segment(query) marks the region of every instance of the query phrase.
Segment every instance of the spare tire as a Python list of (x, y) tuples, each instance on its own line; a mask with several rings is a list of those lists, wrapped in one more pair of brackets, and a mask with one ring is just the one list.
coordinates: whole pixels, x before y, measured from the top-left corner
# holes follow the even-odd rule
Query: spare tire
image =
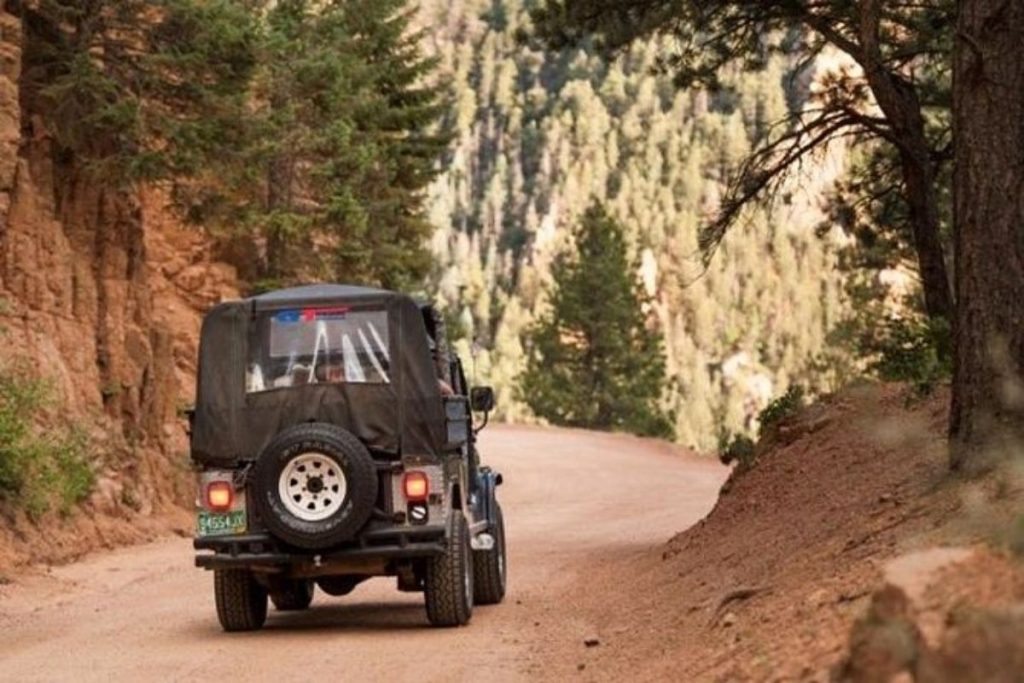
[(254, 467), (251, 491), (261, 519), (271, 533), (287, 543), (306, 549), (323, 549), (351, 539), (370, 517), (377, 497), (378, 482), (375, 465), (365, 446), (350, 432), (327, 423), (308, 423), (287, 428), (278, 434), (259, 457)]

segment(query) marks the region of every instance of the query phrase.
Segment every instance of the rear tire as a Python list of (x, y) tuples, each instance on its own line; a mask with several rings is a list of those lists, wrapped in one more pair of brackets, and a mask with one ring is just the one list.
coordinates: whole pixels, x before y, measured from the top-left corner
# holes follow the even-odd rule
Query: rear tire
[(226, 569), (214, 571), (214, 583), (216, 607), (219, 621), (224, 631), (231, 632), (259, 630), (265, 623), (268, 607), (267, 602), (268, 594), (266, 588), (257, 582), (252, 572), (238, 569)]
[(496, 504), (494, 528), (490, 529), (494, 540), (494, 546), (489, 550), (479, 550), (473, 552), (474, 591), (474, 604), (488, 605), (501, 603), (506, 593), (507, 575), (507, 567), (505, 535), (502, 511), (500, 505)]
[(468, 623), (472, 615), (473, 601), (473, 573), (468, 524), (461, 510), (452, 510), (453, 517), (448, 547), (445, 552), (427, 561), (424, 585), (425, 599), (427, 615), (431, 625), (438, 627), (462, 626)]
[[(260, 516), (269, 531), (276, 537), (292, 545), (307, 549), (327, 548), (352, 539), (370, 518), (377, 496), (378, 482), (375, 464), (364, 444), (351, 433), (334, 425), (323, 423), (305, 423), (283, 429), (259, 456), (252, 473), (254, 501)], [(300, 504), (283, 496), (286, 491), (291, 496), (310, 506), (310, 510), (295, 507)], [(306, 457), (315, 459), (308, 470), (301, 463)], [(289, 489), (292, 485), (304, 488)]]
[(290, 579), (271, 583), (270, 599), (278, 611), (298, 611), (307, 609), (311, 605), (315, 590), (313, 581), (308, 579)]

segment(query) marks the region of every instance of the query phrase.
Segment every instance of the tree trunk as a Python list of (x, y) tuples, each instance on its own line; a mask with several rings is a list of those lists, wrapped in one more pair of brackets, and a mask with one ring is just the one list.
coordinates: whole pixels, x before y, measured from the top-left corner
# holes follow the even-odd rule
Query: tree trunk
[[(281, 154), (270, 160), (268, 170), (267, 209), (272, 215), (278, 211), (285, 211), (291, 208), (292, 199), (293, 165), (287, 156)], [(277, 224), (275, 216), (275, 224), (270, 227), (266, 237), (266, 265), (264, 273), (265, 278), (276, 281), (285, 276), (288, 263), (288, 240), (281, 226)]]
[(954, 314), (954, 306), (940, 231), (940, 225), (935, 187), (937, 182), (935, 166), (930, 158), (930, 152), (924, 139), (922, 126), (919, 138), (920, 146), (912, 152), (900, 148), (901, 170), (905, 188), (905, 199), (907, 203), (914, 247), (917, 254), (926, 314), (931, 318), (941, 318), (951, 322)]
[(885, 64), (880, 44), (882, 0), (865, 0), (860, 6), (860, 48), (851, 53), (861, 66), (876, 102), (888, 121), (893, 133), (893, 141), (899, 153), (914, 247), (917, 255), (926, 311), (929, 317), (953, 321), (954, 305), (941, 237), (936, 192), (936, 165), (932, 158), (932, 151), (926, 136), (921, 104), (915, 86), (900, 75), (891, 71)]
[(954, 469), (982, 469), (1024, 429), (1024, 252), (1024, 3), (1019, 0), (960, 0), (955, 52), (953, 104), (956, 165), (954, 173), (954, 197), (956, 306), (953, 399), (950, 418), (951, 464)]

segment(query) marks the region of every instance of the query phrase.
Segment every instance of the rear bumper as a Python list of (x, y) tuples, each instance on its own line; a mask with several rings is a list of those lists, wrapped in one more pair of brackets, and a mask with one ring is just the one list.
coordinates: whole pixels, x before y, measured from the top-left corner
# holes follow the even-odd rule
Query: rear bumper
[(301, 550), (282, 544), (267, 533), (256, 533), (196, 538), (192, 544), (198, 552), (195, 558), (195, 566), (206, 569), (249, 568), (281, 569), (285, 567), (307, 566), (312, 567), (347, 561), (409, 559), (434, 556), (444, 552), (446, 531), (444, 525), (429, 525), (418, 527), (389, 527), (366, 530), (355, 542), (319, 551)]

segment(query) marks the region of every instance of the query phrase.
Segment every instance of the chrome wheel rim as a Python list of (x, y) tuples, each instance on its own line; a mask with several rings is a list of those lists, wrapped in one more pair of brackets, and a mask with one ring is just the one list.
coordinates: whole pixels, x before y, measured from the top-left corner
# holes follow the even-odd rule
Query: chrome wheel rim
[(347, 484), (345, 476), (337, 462), (323, 453), (315, 452), (307, 452), (295, 456), (284, 467), (279, 478), (279, 495), (287, 511), (300, 520), (310, 522), (318, 521), (328, 518), (340, 509), (347, 493)]

